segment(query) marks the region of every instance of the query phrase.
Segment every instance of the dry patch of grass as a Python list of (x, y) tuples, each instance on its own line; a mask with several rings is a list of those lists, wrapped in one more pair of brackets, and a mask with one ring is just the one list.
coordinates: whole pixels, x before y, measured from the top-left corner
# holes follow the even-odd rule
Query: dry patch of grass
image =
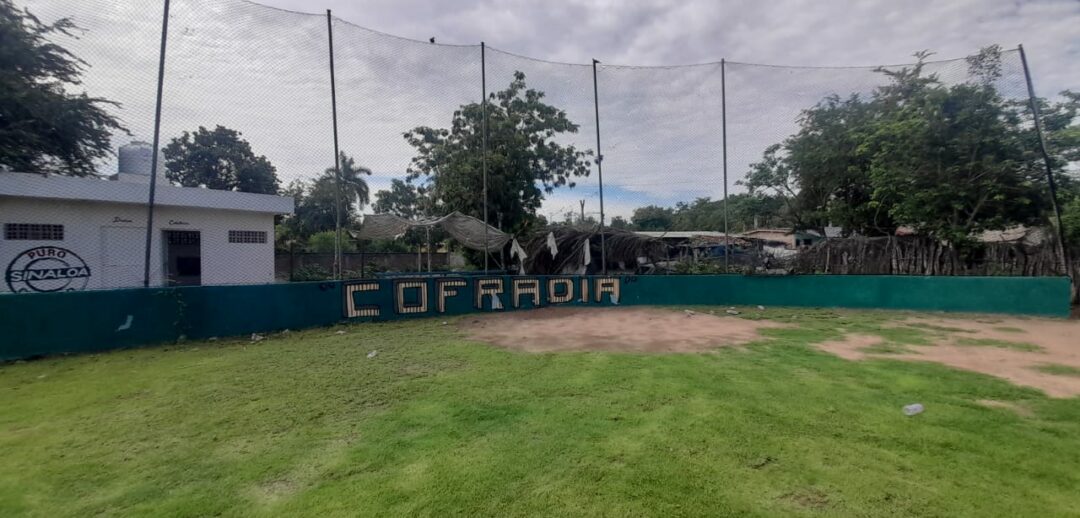
[(955, 340), (954, 344), (962, 346), (993, 347), (1029, 352), (1035, 352), (1042, 351), (1043, 348), (1035, 344), (990, 338), (975, 338), (963, 337)]
[(1080, 377), (1080, 368), (1074, 367), (1069, 365), (1055, 364), (1041, 364), (1034, 367), (1034, 369), (1044, 373), (1060, 376)]

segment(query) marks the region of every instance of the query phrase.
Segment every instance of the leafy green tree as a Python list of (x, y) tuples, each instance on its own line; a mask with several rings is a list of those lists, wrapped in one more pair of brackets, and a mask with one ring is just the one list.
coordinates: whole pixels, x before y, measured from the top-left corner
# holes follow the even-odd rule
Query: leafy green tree
[(73, 36), (78, 29), (70, 19), (64, 18), (49, 24), (43, 23), (26, 9), (18, 9), (11, 0), (0, 0), (0, 163), (17, 171), (31, 173), (54, 172), (76, 176), (94, 176), (96, 162), (112, 154), (111, 136), (114, 131), (128, 133), (118, 120), (108, 113), (105, 107), (119, 104), (101, 98), (91, 97), (86, 93), (73, 93), (68, 90), (81, 85), (80, 76), (88, 64), (51, 39), (60, 36)]
[(624, 230), (631, 230), (631, 223), (627, 220), (621, 216), (616, 216), (611, 219), (609, 226), (612, 228)]
[(757, 228), (767, 228), (784, 226), (787, 219), (784, 200), (776, 196), (757, 195), (748, 193), (732, 194), (728, 198), (728, 207), (729, 230), (733, 233), (740, 233)]
[(887, 103), (886, 116), (876, 123), (862, 150), (869, 162), (869, 177), (873, 190), (870, 208), (883, 204), (894, 221), (914, 227), (920, 232), (955, 243), (965, 241), (972, 233), (987, 229), (999, 229), (1018, 224), (1039, 224), (1048, 205), (1044, 177), (1035, 155), (1025, 148), (1025, 133), (1016, 110), (1011, 110), (991, 84), (964, 84), (947, 88), (923, 81), (917, 64), (913, 69), (894, 73), (894, 84), (882, 91), (880, 98)]
[(424, 194), (416, 185), (397, 179), (393, 179), (389, 190), (381, 190), (376, 192), (375, 196), (376, 200), (372, 206), (373, 210), (376, 214), (392, 214), (409, 219), (413, 219), (425, 215), (424, 207), (427, 205)]
[[(802, 114), (798, 133), (767, 149), (761, 162), (754, 164), (743, 183), (754, 193), (768, 192), (781, 197), (787, 205), (785, 213), (797, 228), (820, 228), (830, 222), (867, 235), (892, 234), (900, 224), (913, 227), (923, 234), (956, 243), (968, 240), (972, 234), (985, 229), (999, 229), (1018, 224), (1038, 224), (1044, 221), (1047, 207), (1045, 177), (1033, 145), (1034, 134), (1026, 120), (1026, 106), (1004, 99), (993, 86), (1001, 74), (1000, 49), (990, 46), (968, 60), (971, 81), (955, 85), (945, 85), (924, 70), (925, 52), (916, 54), (918, 64), (897, 70), (878, 69), (890, 80), (865, 99), (854, 95), (844, 100), (832, 95)], [(1067, 144), (1072, 116), (1067, 105), (1058, 105), (1049, 110), (1062, 120), (1056, 121), (1056, 134)]]
[[(703, 197), (688, 203), (679, 201), (674, 208), (666, 208), (655, 206), (642, 207), (635, 210), (630, 226), (637, 230), (712, 231), (722, 231), (724, 227), (724, 201)], [(780, 197), (761, 194), (736, 194), (728, 196), (728, 230), (733, 233), (738, 233), (762, 226), (774, 226), (783, 224), (783, 201)]]
[[(283, 190), (281, 194), (294, 198), (294, 214), (287, 219), (285, 224), (291, 229), (293, 235), (305, 239), (312, 234), (329, 230), (333, 231), (336, 227), (336, 208), (338, 192), (335, 181), (333, 176), (323, 175), (312, 181), (294, 180)], [(355, 215), (354, 204), (342, 203), (343, 226), (349, 226), (353, 220)]]
[[(332, 233), (336, 229), (337, 215), (338, 188), (334, 168), (330, 167), (312, 181), (294, 180), (282, 190), (281, 195), (293, 197), (295, 203), (294, 214), (284, 221), (285, 235), (302, 242), (308, 241), (313, 234), (328, 231)], [(343, 229), (354, 226), (359, 212), (369, 199), (369, 189), (363, 176), (372, 174), (369, 169), (356, 165), (353, 159), (341, 152), (340, 159), (340, 166), (342, 178), (342, 195), (341, 212)]]
[[(336, 230), (324, 230), (313, 234), (308, 237), (306, 248), (308, 252), (319, 253), (334, 253), (335, 250)], [(349, 253), (356, 251), (356, 245), (355, 241), (347, 237), (342, 240), (342, 252)]]
[(652, 205), (635, 209), (631, 219), (631, 223), (635, 229), (645, 231), (659, 231), (672, 230), (674, 226), (674, 210), (670, 208), (666, 208)]
[(1062, 212), (1062, 223), (1066, 242), (1075, 247), (1080, 241), (1080, 194), (1070, 200), (1061, 208)]
[[(517, 71), (507, 89), (490, 94), (487, 110), (489, 143), (487, 156), (488, 178), (488, 222), (494, 226), (501, 224), (501, 230), (516, 233), (538, 222), (536, 213), (545, 195), (562, 186), (574, 187), (574, 178), (589, 175), (592, 152), (558, 143), (560, 135), (577, 133), (579, 127), (569, 119), (563, 110), (544, 102), (544, 93), (527, 87), (525, 74)], [(431, 213), (447, 213), (454, 210), (483, 219), (482, 140), (483, 113), (481, 103), (463, 105), (455, 112), (449, 128), (418, 127), (404, 134), (405, 140), (417, 150), (408, 170), (408, 181), (421, 179), (432, 199)]]
[(278, 194), (279, 184), (275, 168), (265, 156), (255, 155), (249, 143), (241, 138), (240, 132), (218, 125), (213, 131), (201, 126), (194, 132), (185, 132), (179, 137), (173, 139), (164, 149), (166, 175), (168, 179), (190, 187), (204, 185), (208, 188), (213, 189), (269, 194)]

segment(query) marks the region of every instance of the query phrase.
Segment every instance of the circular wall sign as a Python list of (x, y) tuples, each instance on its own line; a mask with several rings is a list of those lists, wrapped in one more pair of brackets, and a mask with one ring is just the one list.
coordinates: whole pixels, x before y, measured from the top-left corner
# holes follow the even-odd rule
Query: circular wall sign
[(26, 250), (14, 258), (7, 268), (5, 278), (9, 289), (14, 292), (43, 292), (76, 291), (84, 289), (91, 274), (88, 266), (79, 256), (70, 250), (51, 246), (43, 246)]

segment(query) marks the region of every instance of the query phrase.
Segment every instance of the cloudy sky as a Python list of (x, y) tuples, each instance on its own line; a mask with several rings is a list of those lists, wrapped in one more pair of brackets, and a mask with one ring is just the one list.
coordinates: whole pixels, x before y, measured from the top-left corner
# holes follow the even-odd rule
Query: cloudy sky
[[(412, 154), (400, 134), (417, 125), (447, 125), (456, 106), (479, 99), (479, 41), (487, 42), (488, 90), (503, 88), (515, 70), (526, 72), (529, 82), (581, 126), (578, 134), (561, 138), (562, 143), (595, 149), (591, 58), (600, 59), (599, 85), (606, 210), (626, 216), (637, 206), (723, 194), (720, 109), (720, 57), (728, 59), (727, 78), (729, 189), (739, 192), (736, 182), (765, 147), (792, 132), (798, 112), (828, 94), (866, 93), (883, 81), (872, 65), (909, 63), (914, 50), (931, 49), (939, 59), (960, 58), (992, 43), (1008, 49), (1024, 43), (1040, 95), (1080, 86), (1080, 4), (1077, 0), (1011, 1), (988, 0), (831, 2), (796, 0), (721, 2), (712, 0), (586, 1), (294, 0), (262, 0), (269, 8), (236, 0), (173, 0), (163, 113), (163, 138), (202, 125), (222, 124), (241, 130), (258, 153), (269, 156), (284, 179), (311, 178), (331, 161), (325, 8), (333, 9), (341, 148), (375, 171), (375, 189), (402, 175)], [(85, 86), (89, 93), (121, 101), (119, 113), (138, 138), (150, 138), (161, 2), (150, 0), (15, 0), (47, 18), (70, 15), (85, 30), (71, 47), (91, 64)], [(556, 218), (585, 198), (590, 213), (600, 207), (595, 173), (573, 190), (563, 190), (550, 198), (542, 211)], [(1018, 97), (1024, 95), (1018, 55), (1006, 54), (1003, 93)], [(948, 82), (966, 79), (963, 61), (936, 63), (932, 69)], [(759, 67), (740, 63), (787, 65), (801, 68)]]

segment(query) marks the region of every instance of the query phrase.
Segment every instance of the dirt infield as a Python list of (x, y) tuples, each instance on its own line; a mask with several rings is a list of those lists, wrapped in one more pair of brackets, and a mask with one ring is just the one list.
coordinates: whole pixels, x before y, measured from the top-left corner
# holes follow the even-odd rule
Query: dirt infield
[(761, 338), (758, 329), (784, 326), (775, 322), (746, 320), (733, 316), (650, 308), (584, 308), (558, 307), (526, 311), (483, 315), (462, 319), (461, 326), (470, 338), (506, 348), (530, 352), (581, 351), (591, 350), (656, 353), (679, 353), (703, 351), (715, 347), (743, 344)]
[[(865, 332), (847, 334), (841, 339), (818, 343), (813, 346), (849, 360), (884, 359), (933, 362), (1002, 378), (1019, 385), (1036, 388), (1053, 397), (1071, 397), (1080, 395), (1080, 322), (1073, 320), (1030, 319), (986, 316), (950, 317), (911, 316), (898, 313), (897, 317)], [(643, 353), (682, 353), (706, 351), (712, 348), (745, 344), (763, 338), (758, 330), (791, 325), (762, 319), (746, 319), (725, 314), (723, 307), (708, 312), (655, 308), (591, 308), (557, 307), (529, 311), (488, 314), (463, 318), (459, 326), (469, 338), (504, 348), (530, 352), (583, 351), (609, 351)], [(914, 344), (889, 341), (888, 337), (905, 330), (918, 333), (922, 340)]]
[(820, 344), (821, 348), (846, 359), (857, 360), (872, 358), (895, 359), (909, 361), (928, 361), (1003, 378), (1019, 385), (1034, 387), (1053, 397), (1070, 397), (1080, 395), (1080, 322), (1073, 320), (1053, 320), (985, 317), (981, 318), (911, 318), (898, 322), (896, 326), (906, 326), (932, 331), (935, 337), (930, 345), (905, 345), (895, 353), (877, 352), (876, 347), (886, 343), (884, 337), (868, 334), (851, 334), (843, 339)]

